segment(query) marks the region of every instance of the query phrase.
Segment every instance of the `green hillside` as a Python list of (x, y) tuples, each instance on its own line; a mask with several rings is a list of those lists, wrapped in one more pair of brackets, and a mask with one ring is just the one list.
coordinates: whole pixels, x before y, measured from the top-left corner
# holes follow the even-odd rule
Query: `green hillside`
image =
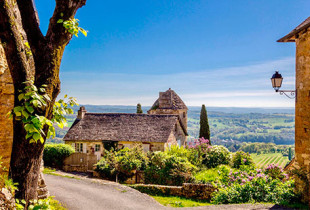
[(285, 166), (289, 161), (287, 156), (284, 156), (280, 153), (270, 153), (266, 154), (261, 154), (259, 155), (255, 154), (251, 154), (251, 156), (253, 159), (253, 160), (258, 168), (264, 168), (268, 166), (269, 164), (274, 163), (272, 164), (277, 164), (283, 168), (285, 167)]

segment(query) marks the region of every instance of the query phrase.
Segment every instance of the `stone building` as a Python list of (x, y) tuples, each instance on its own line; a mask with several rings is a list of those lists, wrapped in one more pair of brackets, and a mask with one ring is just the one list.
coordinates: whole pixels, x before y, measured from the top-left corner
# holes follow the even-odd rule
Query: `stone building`
[[(277, 41), (280, 42), (295, 42), (296, 46), (296, 94), (295, 117), (295, 152), (294, 167), (301, 169), (308, 174), (308, 180), (310, 180), (310, 175), (309, 177), (310, 169), (310, 17), (309, 17), (292, 31), (288, 34), (282, 38)], [(297, 178), (297, 190), (303, 193), (305, 201), (309, 201), (309, 181), (303, 181)]]
[[(77, 152), (92, 154), (96, 154), (98, 159), (100, 159), (104, 148), (108, 148), (114, 146), (119, 148), (126, 147), (130, 148), (137, 143), (142, 143), (144, 151), (162, 151), (173, 145), (185, 146), (187, 134), (187, 108), (184, 103), (174, 91), (169, 89), (165, 92), (166, 94), (160, 93), (160, 97), (147, 114), (110, 113), (87, 113), (84, 107), (80, 108), (77, 118), (67, 133), (64, 138), (65, 143), (73, 146)], [(165, 100), (161, 100), (161, 96), (165, 98)], [(159, 101), (165, 101), (164, 105)], [(155, 105), (159, 102), (159, 107)]]
[(159, 97), (148, 112), (148, 114), (158, 114), (162, 115), (169, 114), (179, 115), (179, 116), (185, 127), (187, 130), (187, 113), (188, 109), (187, 107), (180, 97), (170, 88), (167, 91), (159, 93)]

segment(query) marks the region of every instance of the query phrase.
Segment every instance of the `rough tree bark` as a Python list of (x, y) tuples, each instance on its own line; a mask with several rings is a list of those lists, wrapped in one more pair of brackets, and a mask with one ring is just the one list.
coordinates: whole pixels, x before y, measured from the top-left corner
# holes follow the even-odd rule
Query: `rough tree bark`
[[(39, 21), (33, 0), (0, 0), (0, 40), (4, 48), (9, 67), (13, 80), (15, 92), (15, 106), (19, 106), (18, 95), (18, 90), (22, 89), (26, 80), (33, 79), (36, 86), (47, 85), (47, 92), (51, 99), (43, 114), (50, 120), (52, 116), (52, 109), (56, 98), (60, 90), (60, 86), (59, 73), (61, 61), (65, 47), (72, 38), (72, 34), (68, 33), (62, 24), (56, 23), (60, 19), (67, 20), (74, 17), (78, 9), (85, 5), (86, 0), (56, 0), (56, 6), (50, 21), (47, 33), (44, 37), (39, 27)], [(33, 144), (29, 144), (29, 140), (25, 139), (25, 131), (21, 122), (14, 120), (14, 134), (13, 145), (10, 168), (10, 175), (14, 182), (18, 183), (19, 192), (18, 190), (16, 196), (27, 201), (37, 198), (37, 187), (40, 165), (44, 144), (39, 143)], [(43, 130), (47, 133), (47, 127)]]

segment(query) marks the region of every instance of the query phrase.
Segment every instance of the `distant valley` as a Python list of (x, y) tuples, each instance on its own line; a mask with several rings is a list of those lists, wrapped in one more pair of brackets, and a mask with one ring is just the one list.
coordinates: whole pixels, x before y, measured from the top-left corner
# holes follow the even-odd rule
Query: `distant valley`
[[(214, 144), (219, 144), (224, 145), (232, 150), (243, 142), (262, 142), (280, 144), (294, 144), (294, 129), (295, 125), (294, 118), (294, 108), (245, 108), (223, 107), (207, 107), (211, 135), (211, 139)], [(99, 105), (84, 105), (88, 112), (103, 113), (136, 113), (136, 106), (121, 106)], [(190, 136), (189, 139), (197, 138), (199, 133), (199, 127), (200, 107), (188, 107), (188, 132)], [(77, 114), (67, 116), (68, 122), (68, 126), (62, 130), (57, 128), (56, 131), (56, 139), (49, 139), (48, 142), (61, 143), (63, 137), (76, 118)], [(145, 114), (150, 107), (142, 107)], [(74, 112), (77, 113), (78, 107), (74, 107)]]

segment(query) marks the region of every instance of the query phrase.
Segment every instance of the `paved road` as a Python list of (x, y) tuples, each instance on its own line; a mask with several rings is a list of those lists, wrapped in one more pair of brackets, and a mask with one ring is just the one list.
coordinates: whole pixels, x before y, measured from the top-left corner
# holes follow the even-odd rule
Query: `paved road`
[(62, 203), (66, 205), (69, 210), (132, 210), (144, 210), (148, 209), (153, 210), (157, 210), (164, 209), (164, 207), (148, 196), (128, 187), (114, 183), (108, 182), (96, 182), (91, 180), (83, 179), (76, 179), (50, 175), (45, 174), (44, 176), (49, 192), (53, 196)]
[[(50, 194), (63, 204), (70, 210), (166, 210), (177, 209), (162, 206), (152, 198), (133, 189), (116, 183), (102, 180), (84, 178), (78, 179), (69, 178), (45, 174), (44, 177)], [(215, 205), (199, 207), (185, 208), (176, 208), (182, 210), (218, 210), (227, 209), (231, 210), (244, 209), (289, 209), (287, 208), (283, 208), (269, 204), (270, 205), (256, 204), (257, 205), (249, 204), (237, 204), (233, 205)]]

